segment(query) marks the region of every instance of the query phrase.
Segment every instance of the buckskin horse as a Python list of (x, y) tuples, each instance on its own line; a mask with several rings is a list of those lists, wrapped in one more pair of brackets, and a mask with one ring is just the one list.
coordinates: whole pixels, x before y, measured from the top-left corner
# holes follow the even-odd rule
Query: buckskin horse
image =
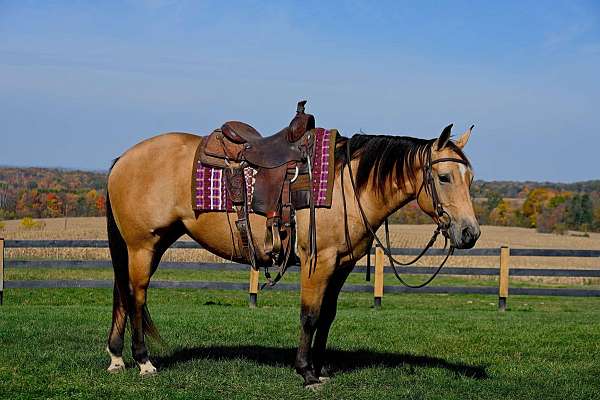
[[(409, 137), (358, 134), (349, 139), (336, 137), (334, 182), (330, 208), (298, 209), (295, 214), (295, 242), (293, 246), (300, 261), (301, 298), (300, 337), (295, 364), (296, 371), (303, 377), (305, 386), (315, 386), (326, 380), (327, 372), (324, 367), (324, 355), (329, 331), (335, 316), (339, 292), (357, 260), (366, 255), (376, 237), (374, 233), (391, 214), (412, 200), (416, 200), (421, 209), (430, 216), (453, 248), (472, 248), (480, 235), (469, 192), (473, 177), (471, 166), (463, 151), (471, 133), (470, 128), (454, 142), (450, 137), (452, 124), (436, 138), (428, 140)], [(144, 336), (159, 336), (146, 306), (147, 288), (164, 252), (182, 235), (187, 234), (211, 252), (224, 258), (231, 258), (237, 250), (231, 227), (238, 217), (235, 212), (196, 212), (191, 205), (190, 180), (197, 150), (204, 137), (183, 133), (167, 133), (146, 140), (132, 147), (114, 162), (108, 177), (107, 216), (109, 243), (115, 276), (112, 324), (109, 334), (107, 350), (112, 360), (107, 371), (116, 372), (125, 367), (122, 355), (126, 322), (130, 319), (133, 357), (139, 366), (141, 376), (157, 372), (149, 358)], [(250, 241), (257, 259), (269, 258), (259, 241), (269, 228), (264, 215), (249, 212), (247, 221), (252, 230)], [(242, 138), (229, 131), (228, 137), (240, 143), (254, 143), (260, 148), (259, 137), (247, 125), (238, 130)], [(314, 211), (315, 230), (311, 232), (311, 215)]]

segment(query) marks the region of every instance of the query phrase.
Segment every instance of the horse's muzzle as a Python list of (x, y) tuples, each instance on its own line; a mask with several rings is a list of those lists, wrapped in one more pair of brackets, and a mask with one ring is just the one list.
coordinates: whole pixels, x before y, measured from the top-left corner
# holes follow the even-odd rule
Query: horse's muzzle
[(449, 234), (451, 241), (455, 248), (462, 249), (469, 249), (473, 247), (476, 243), (481, 233), (480, 229), (478, 225), (469, 223), (459, 224), (454, 223), (449, 230)]

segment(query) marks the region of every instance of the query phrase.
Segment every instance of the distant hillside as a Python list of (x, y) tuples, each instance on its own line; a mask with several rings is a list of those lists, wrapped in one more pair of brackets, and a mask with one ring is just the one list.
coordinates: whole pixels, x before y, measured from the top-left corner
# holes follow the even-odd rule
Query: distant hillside
[(61, 191), (73, 191), (89, 189), (103, 190), (106, 183), (106, 172), (100, 172), (54, 168), (24, 167), (0, 167), (0, 181), (12, 186), (17, 189), (22, 189), (20, 188)]
[[(94, 189), (102, 192), (105, 188), (107, 171), (88, 171), (56, 168), (22, 167), (0, 167), (0, 184), (7, 184), (16, 189), (37, 189), (43, 191), (66, 191), (79, 192)], [(600, 180), (593, 180), (570, 183), (542, 182), (528, 181), (488, 181), (476, 180), (471, 188), (471, 192), (474, 197), (486, 197), (493, 192), (504, 198), (512, 198), (525, 197), (529, 190), (542, 187), (562, 192), (570, 192), (585, 193), (600, 192)]]
[(528, 191), (537, 188), (546, 188), (561, 192), (568, 192), (585, 193), (590, 194), (594, 192), (600, 192), (600, 180), (593, 180), (570, 183), (539, 182), (531, 181), (517, 182), (519, 181), (489, 181), (489, 182), (477, 180), (473, 184), (471, 192), (474, 197), (487, 197), (491, 191), (503, 197), (508, 198), (525, 197)]
[[(568, 229), (585, 230), (600, 230), (600, 180), (571, 183), (492, 181), (475, 181), (470, 191), (475, 199), (474, 205), (479, 221), (485, 224), (532, 227), (545, 231), (564, 231)], [(105, 200), (106, 172), (85, 171), (53, 168), (34, 168), (0, 167), (0, 219), (57, 217), (66, 215), (71, 216), (104, 216)], [(394, 222), (409, 223), (430, 223), (431, 219), (421, 212), (416, 204), (411, 203), (393, 216)]]
[(21, 218), (27, 216), (36, 218), (64, 216), (66, 214), (72, 216), (99, 216), (104, 215), (106, 172), (98, 172), (51, 168), (42, 168), (0, 167), (0, 219)]

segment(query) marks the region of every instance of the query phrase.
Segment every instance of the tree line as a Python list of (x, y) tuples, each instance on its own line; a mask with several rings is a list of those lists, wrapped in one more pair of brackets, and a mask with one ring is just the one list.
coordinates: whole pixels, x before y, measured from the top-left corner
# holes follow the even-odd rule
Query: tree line
[(105, 216), (105, 194), (106, 178), (104, 173), (98, 172), (40, 168), (16, 168), (2, 167), (0, 171), (0, 219), (43, 218), (49, 218), (69, 216)]
[[(568, 230), (589, 231), (600, 231), (600, 180), (571, 183), (492, 181), (475, 181), (470, 189), (474, 200), (474, 209), (481, 224), (485, 224), (534, 228), (541, 232), (563, 233)], [(106, 199), (106, 172), (85, 171), (45, 168), (0, 167), (0, 219), (45, 218), (68, 216), (104, 216)], [(431, 223), (431, 219), (421, 211), (414, 201), (404, 207), (392, 216), (392, 222), (414, 224)]]
[[(558, 190), (550, 187), (538, 186), (532, 189), (525, 186), (512, 198), (504, 197), (496, 191), (488, 189), (483, 197), (474, 197), (473, 202), (474, 210), (480, 223), (486, 225), (513, 226), (517, 227), (534, 228), (539, 232), (563, 234), (570, 230), (586, 232), (592, 231), (600, 232), (600, 191), (584, 192), (575, 192)], [(393, 215), (392, 220), (397, 223), (417, 224), (430, 223), (431, 219), (421, 211), (416, 203), (412, 202)]]

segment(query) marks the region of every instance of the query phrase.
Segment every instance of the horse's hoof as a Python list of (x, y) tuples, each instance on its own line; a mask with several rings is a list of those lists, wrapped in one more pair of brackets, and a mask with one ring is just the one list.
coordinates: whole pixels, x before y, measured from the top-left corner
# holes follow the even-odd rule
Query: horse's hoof
[(122, 356), (118, 356), (114, 355), (113, 354), (107, 346), (106, 349), (107, 353), (109, 354), (111, 358), (111, 362), (109, 368), (108, 366), (107, 371), (110, 373), (117, 373), (123, 370), (125, 370), (125, 364), (123, 359)]
[(145, 377), (151, 376), (156, 374), (158, 370), (154, 367), (150, 361), (147, 361), (144, 363), (139, 364), (140, 368), (140, 376)]
[(111, 365), (107, 368), (107, 372), (112, 373), (118, 373), (125, 370), (125, 364), (123, 363), (111, 363)]
[(323, 382), (316, 382), (318, 383), (306, 384), (304, 386), (305, 388), (314, 392), (319, 391), (323, 387), (325, 383)]
[(330, 372), (330, 370), (325, 367), (321, 367), (319, 375), (321, 377), (329, 378), (332, 376), (332, 372)]
[(157, 374), (157, 370), (155, 368), (152, 370), (144, 371), (140, 371), (140, 376), (145, 378), (153, 376)]
[(304, 387), (307, 389), (314, 391), (320, 390), (329, 380), (329, 378), (327, 377), (321, 377), (317, 378), (313, 377), (308, 378), (310, 379), (305, 380)]

